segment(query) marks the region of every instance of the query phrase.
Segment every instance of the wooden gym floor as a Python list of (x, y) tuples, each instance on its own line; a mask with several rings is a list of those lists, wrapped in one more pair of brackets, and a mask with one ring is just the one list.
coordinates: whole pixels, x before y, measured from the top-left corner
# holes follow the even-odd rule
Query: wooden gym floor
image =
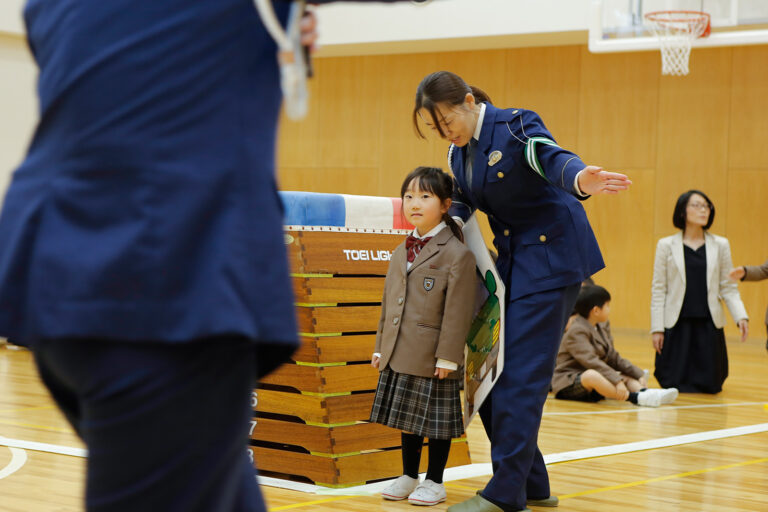
[[(546, 457), (562, 461), (549, 464), (553, 492), (561, 498), (559, 511), (768, 511), (768, 356), (763, 338), (754, 338), (743, 344), (729, 339), (730, 375), (723, 392), (717, 395), (684, 394), (673, 404), (653, 410), (608, 400), (596, 405), (548, 399), (538, 443)], [(77, 455), (82, 446), (38, 380), (30, 353), (0, 347), (0, 508), (3, 512), (80, 511), (85, 458)], [(313, 494), (270, 487), (262, 487), (270, 511), (403, 511), (415, 509), (405, 502), (383, 502), (378, 495), (341, 495), (337, 491)], [(648, 335), (635, 332), (618, 333), (616, 343), (620, 353), (642, 367), (652, 369), (653, 356)], [(446, 482), (448, 502), (431, 508), (436, 512), (473, 495), (490, 478), (481, 465), (479, 475)], [(473, 421), (468, 433), (473, 464), (489, 463), (489, 445), (479, 420)], [(75, 447), (74, 455), (61, 454), (62, 447)]]

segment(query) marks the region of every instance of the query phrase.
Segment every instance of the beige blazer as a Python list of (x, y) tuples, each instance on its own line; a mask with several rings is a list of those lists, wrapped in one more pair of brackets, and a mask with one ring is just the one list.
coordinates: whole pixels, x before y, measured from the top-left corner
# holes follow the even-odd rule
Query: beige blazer
[[(459, 365), (463, 364), (465, 340), (473, 316), (477, 283), (474, 257), (467, 247), (454, 236), (450, 228), (446, 227), (431, 239), (423, 248), (413, 263), (410, 270), (406, 270), (407, 254), (403, 243), (394, 250), (389, 264), (382, 301), (382, 310), (376, 338), (375, 352), (381, 353), (379, 369), (390, 368), (400, 373), (433, 378), (438, 358), (454, 362)], [(449, 377), (459, 378), (458, 372), (453, 372)]]
[(589, 369), (596, 370), (610, 382), (615, 385), (621, 381), (623, 375), (637, 379), (641, 378), (644, 374), (643, 370), (621, 357), (614, 347), (612, 335), (608, 324), (599, 324), (593, 327), (582, 315), (576, 315), (569, 328), (564, 334), (557, 357), (552, 383), (552, 390), (555, 395), (561, 390), (572, 384), (578, 375)]
[[(768, 279), (768, 260), (760, 266), (744, 266), (745, 272), (745, 277), (742, 279), (745, 281), (757, 281), (765, 279)], [(766, 311), (765, 323), (768, 325), (768, 308)]]
[[(682, 231), (674, 235), (659, 239), (656, 250), (652, 286), (651, 313), (651, 332), (662, 332), (667, 328), (671, 328), (677, 323), (682, 306), (686, 287), (685, 267)], [(708, 294), (707, 301), (713, 322), (718, 329), (725, 325), (725, 316), (721, 301), (725, 302), (735, 322), (748, 318), (736, 284), (727, 277), (732, 267), (732, 262), (729, 243), (726, 238), (705, 232), (706, 269)]]

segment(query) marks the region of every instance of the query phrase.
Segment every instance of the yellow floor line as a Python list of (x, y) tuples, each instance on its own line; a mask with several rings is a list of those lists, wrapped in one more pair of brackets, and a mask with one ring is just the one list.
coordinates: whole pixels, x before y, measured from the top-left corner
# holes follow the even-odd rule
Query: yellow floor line
[(268, 512), (275, 512), (285, 510), (300, 508), (307, 506), (320, 504), (350, 499), (355, 498), (360, 498), (360, 496), (344, 496), (342, 497), (330, 498), (288, 505), (280, 506), (268, 509)]
[(739, 467), (761, 463), (768, 462), (768, 458), (762, 458), (754, 460), (714, 467), (691, 471), (649, 479), (611, 486), (588, 490), (575, 493), (557, 496), (562, 500), (589, 495), (604, 492), (638, 486), (663, 481), (717, 471)]
[(13, 413), (27, 411), (36, 410), (53, 409), (56, 407), (53, 405), (46, 406), (30, 407), (14, 409), (0, 410), (0, 414)]
[(55, 427), (44, 425), (30, 424), (8, 420), (0, 420), (0, 424), (10, 425), (17, 426), (40, 429), (65, 433), (76, 434), (71, 428), (65, 428)]

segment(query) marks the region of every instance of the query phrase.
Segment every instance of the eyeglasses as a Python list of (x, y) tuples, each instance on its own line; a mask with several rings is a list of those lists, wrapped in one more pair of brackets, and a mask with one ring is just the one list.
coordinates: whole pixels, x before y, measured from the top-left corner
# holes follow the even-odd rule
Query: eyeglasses
[(707, 203), (689, 203), (688, 206), (689, 208), (703, 210), (710, 210), (711, 208), (709, 204)]

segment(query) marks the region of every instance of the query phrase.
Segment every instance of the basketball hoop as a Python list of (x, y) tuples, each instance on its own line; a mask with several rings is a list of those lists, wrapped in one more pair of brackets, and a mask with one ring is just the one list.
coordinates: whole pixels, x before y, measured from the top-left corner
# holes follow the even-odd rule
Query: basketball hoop
[(688, 65), (692, 42), (696, 38), (709, 36), (711, 29), (709, 13), (698, 11), (669, 10), (650, 12), (644, 15), (647, 25), (660, 40), (662, 60), (662, 75), (688, 76), (689, 70)]

